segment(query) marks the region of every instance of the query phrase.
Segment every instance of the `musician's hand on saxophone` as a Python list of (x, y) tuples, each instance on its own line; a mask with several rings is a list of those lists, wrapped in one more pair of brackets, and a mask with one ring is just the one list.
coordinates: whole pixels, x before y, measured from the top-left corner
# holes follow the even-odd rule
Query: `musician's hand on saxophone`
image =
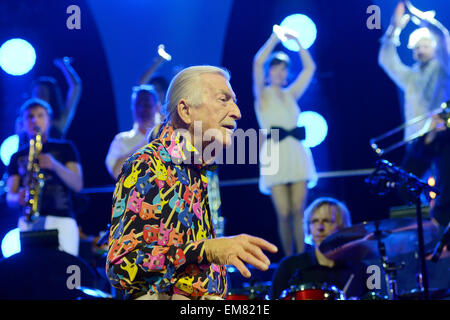
[(26, 189), (24, 188), (20, 188), (18, 191), (18, 199), (17, 197), (18, 202), (22, 207), (26, 205), (27, 204), (26, 199)]
[(42, 169), (46, 169), (55, 172), (58, 177), (72, 190), (76, 192), (80, 192), (83, 187), (83, 183), (81, 166), (77, 163), (73, 162), (69, 162), (65, 164), (63, 164), (57, 160), (49, 153), (43, 153), (38, 156), (39, 166)]
[(45, 154), (40, 154), (38, 157), (39, 165), (41, 169), (45, 169), (54, 171), (56, 166), (56, 161), (52, 155), (48, 153), (43, 153)]

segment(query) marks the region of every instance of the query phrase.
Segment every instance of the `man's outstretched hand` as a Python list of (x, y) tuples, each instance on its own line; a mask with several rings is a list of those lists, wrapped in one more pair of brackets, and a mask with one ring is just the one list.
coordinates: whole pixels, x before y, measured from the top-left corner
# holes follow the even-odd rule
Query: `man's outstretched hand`
[(234, 265), (244, 277), (249, 278), (251, 277), (251, 273), (245, 265), (247, 263), (265, 272), (269, 267), (270, 261), (262, 250), (265, 250), (272, 253), (276, 253), (279, 249), (274, 245), (261, 238), (243, 234), (236, 236), (219, 238), (206, 240), (204, 245), (206, 256), (209, 262), (222, 265)]

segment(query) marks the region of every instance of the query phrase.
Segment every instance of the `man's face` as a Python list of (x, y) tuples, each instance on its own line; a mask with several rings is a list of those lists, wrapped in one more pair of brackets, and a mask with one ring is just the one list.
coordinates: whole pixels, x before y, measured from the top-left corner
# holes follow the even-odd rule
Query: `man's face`
[(321, 243), (326, 237), (335, 232), (338, 231), (338, 226), (335, 214), (335, 210), (332, 206), (324, 205), (315, 211), (310, 219), (309, 224), (309, 229), (314, 243), (317, 249)]
[(421, 63), (425, 63), (434, 58), (435, 54), (435, 48), (431, 39), (427, 38), (423, 38), (418, 41), (413, 50), (413, 59)]
[(153, 95), (147, 91), (143, 90), (136, 94), (136, 98), (135, 98), (133, 111), (136, 122), (150, 122), (154, 121), (155, 113), (159, 110), (158, 105), (159, 105)]
[[(229, 82), (222, 75), (206, 73), (201, 75), (203, 94), (203, 99), (201, 104), (192, 108), (192, 120), (196, 122), (201, 122), (202, 128), (202, 139), (214, 141), (219, 143), (225, 147), (229, 146), (232, 141), (232, 135), (236, 127), (236, 120), (241, 119), (241, 114), (236, 102), (236, 97)], [(203, 134), (208, 130), (207, 136)], [(211, 135), (214, 138), (210, 139)]]
[(50, 118), (45, 108), (40, 106), (35, 106), (24, 111), (23, 116), (23, 128), (27, 134), (29, 138), (35, 136), (38, 131), (37, 128), (39, 128), (41, 135), (46, 136), (48, 130), (50, 126)]

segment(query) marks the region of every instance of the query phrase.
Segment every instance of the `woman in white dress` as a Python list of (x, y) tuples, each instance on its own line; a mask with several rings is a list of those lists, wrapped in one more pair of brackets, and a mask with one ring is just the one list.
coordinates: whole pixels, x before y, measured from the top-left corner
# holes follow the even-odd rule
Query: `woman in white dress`
[[(260, 128), (268, 130), (278, 127), (280, 135), (278, 140), (270, 137), (262, 143), (260, 150), (260, 175), (259, 186), (262, 193), (270, 195), (277, 214), (278, 222), (278, 230), (283, 248), (286, 255), (294, 254), (293, 246), (295, 242), (297, 254), (304, 251), (303, 215), (308, 188), (316, 184), (317, 176), (311, 152), (301, 141), (302, 137), (297, 126), (297, 122), (300, 111), (297, 101), (303, 94), (311, 81), (316, 68), (314, 61), (308, 51), (302, 47), (299, 41), (293, 33), (287, 29), (282, 31), (284, 38), (295, 40), (299, 47), (299, 55), (303, 68), (292, 83), (287, 86), (290, 59), (284, 52), (272, 52), (281, 39), (274, 32), (256, 54), (253, 61), (253, 89), (255, 100), (255, 110)], [(278, 170), (267, 170), (267, 166)]]

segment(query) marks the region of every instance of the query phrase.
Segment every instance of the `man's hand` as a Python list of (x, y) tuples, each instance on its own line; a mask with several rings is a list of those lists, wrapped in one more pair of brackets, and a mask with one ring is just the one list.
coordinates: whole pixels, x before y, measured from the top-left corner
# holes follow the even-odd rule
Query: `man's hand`
[(447, 129), (445, 121), (438, 115), (433, 115), (429, 130), (429, 133), (426, 135), (425, 140), (425, 144), (429, 144), (434, 141), (438, 132), (444, 131)]
[(395, 28), (403, 29), (406, 26), (410, 19), (410, 16), (407, 14), (405, 14), (405, 5), (403, 2), (399, 2), (396, 7), (392, 18), (392, 24), (393, 24)]
[(26, 205), (27, 203), (25, 199), (26, 191), (26, 189), (24, 188), (20, 188), (18, 191), (18, 202), (22, 207)]
[(55, 163), (56, 161), (51, 154), (45, 153), (46, 154), (41, 154), (38, 156), (39, 164), (40, 168), (43, 169), (54, 170), (55, 168)]
[(54, 65), (60, 69), (64, 69), (67, 65), (70, 65), (72, 59), (68, 57), (65, 57), (61, 58), (55, 58), (53, 61)]
[(434, 10), (424, 12), (414, 7), (408, 0), (404, 6), (407, 12), (408, 13), (406, 14), (411, 16), (414, 23), (425, 27), (427, 26), (427, 22), (433, 21), (436, 13)]
[(261, 249), (274, 253), (278, 251), (277, 247), (261, 238), (256, 237), (244, 234), (231, 237), (226, 237), (206, 240), (204, 246), (206, 255), (209, 262), (224, 265), (232, 265), (236, 267), (243, 276), (248, 278), (252, 275), (245, 265), (247, 263), (263, 271), (266, 271), (270, 265), (270, 261)]

